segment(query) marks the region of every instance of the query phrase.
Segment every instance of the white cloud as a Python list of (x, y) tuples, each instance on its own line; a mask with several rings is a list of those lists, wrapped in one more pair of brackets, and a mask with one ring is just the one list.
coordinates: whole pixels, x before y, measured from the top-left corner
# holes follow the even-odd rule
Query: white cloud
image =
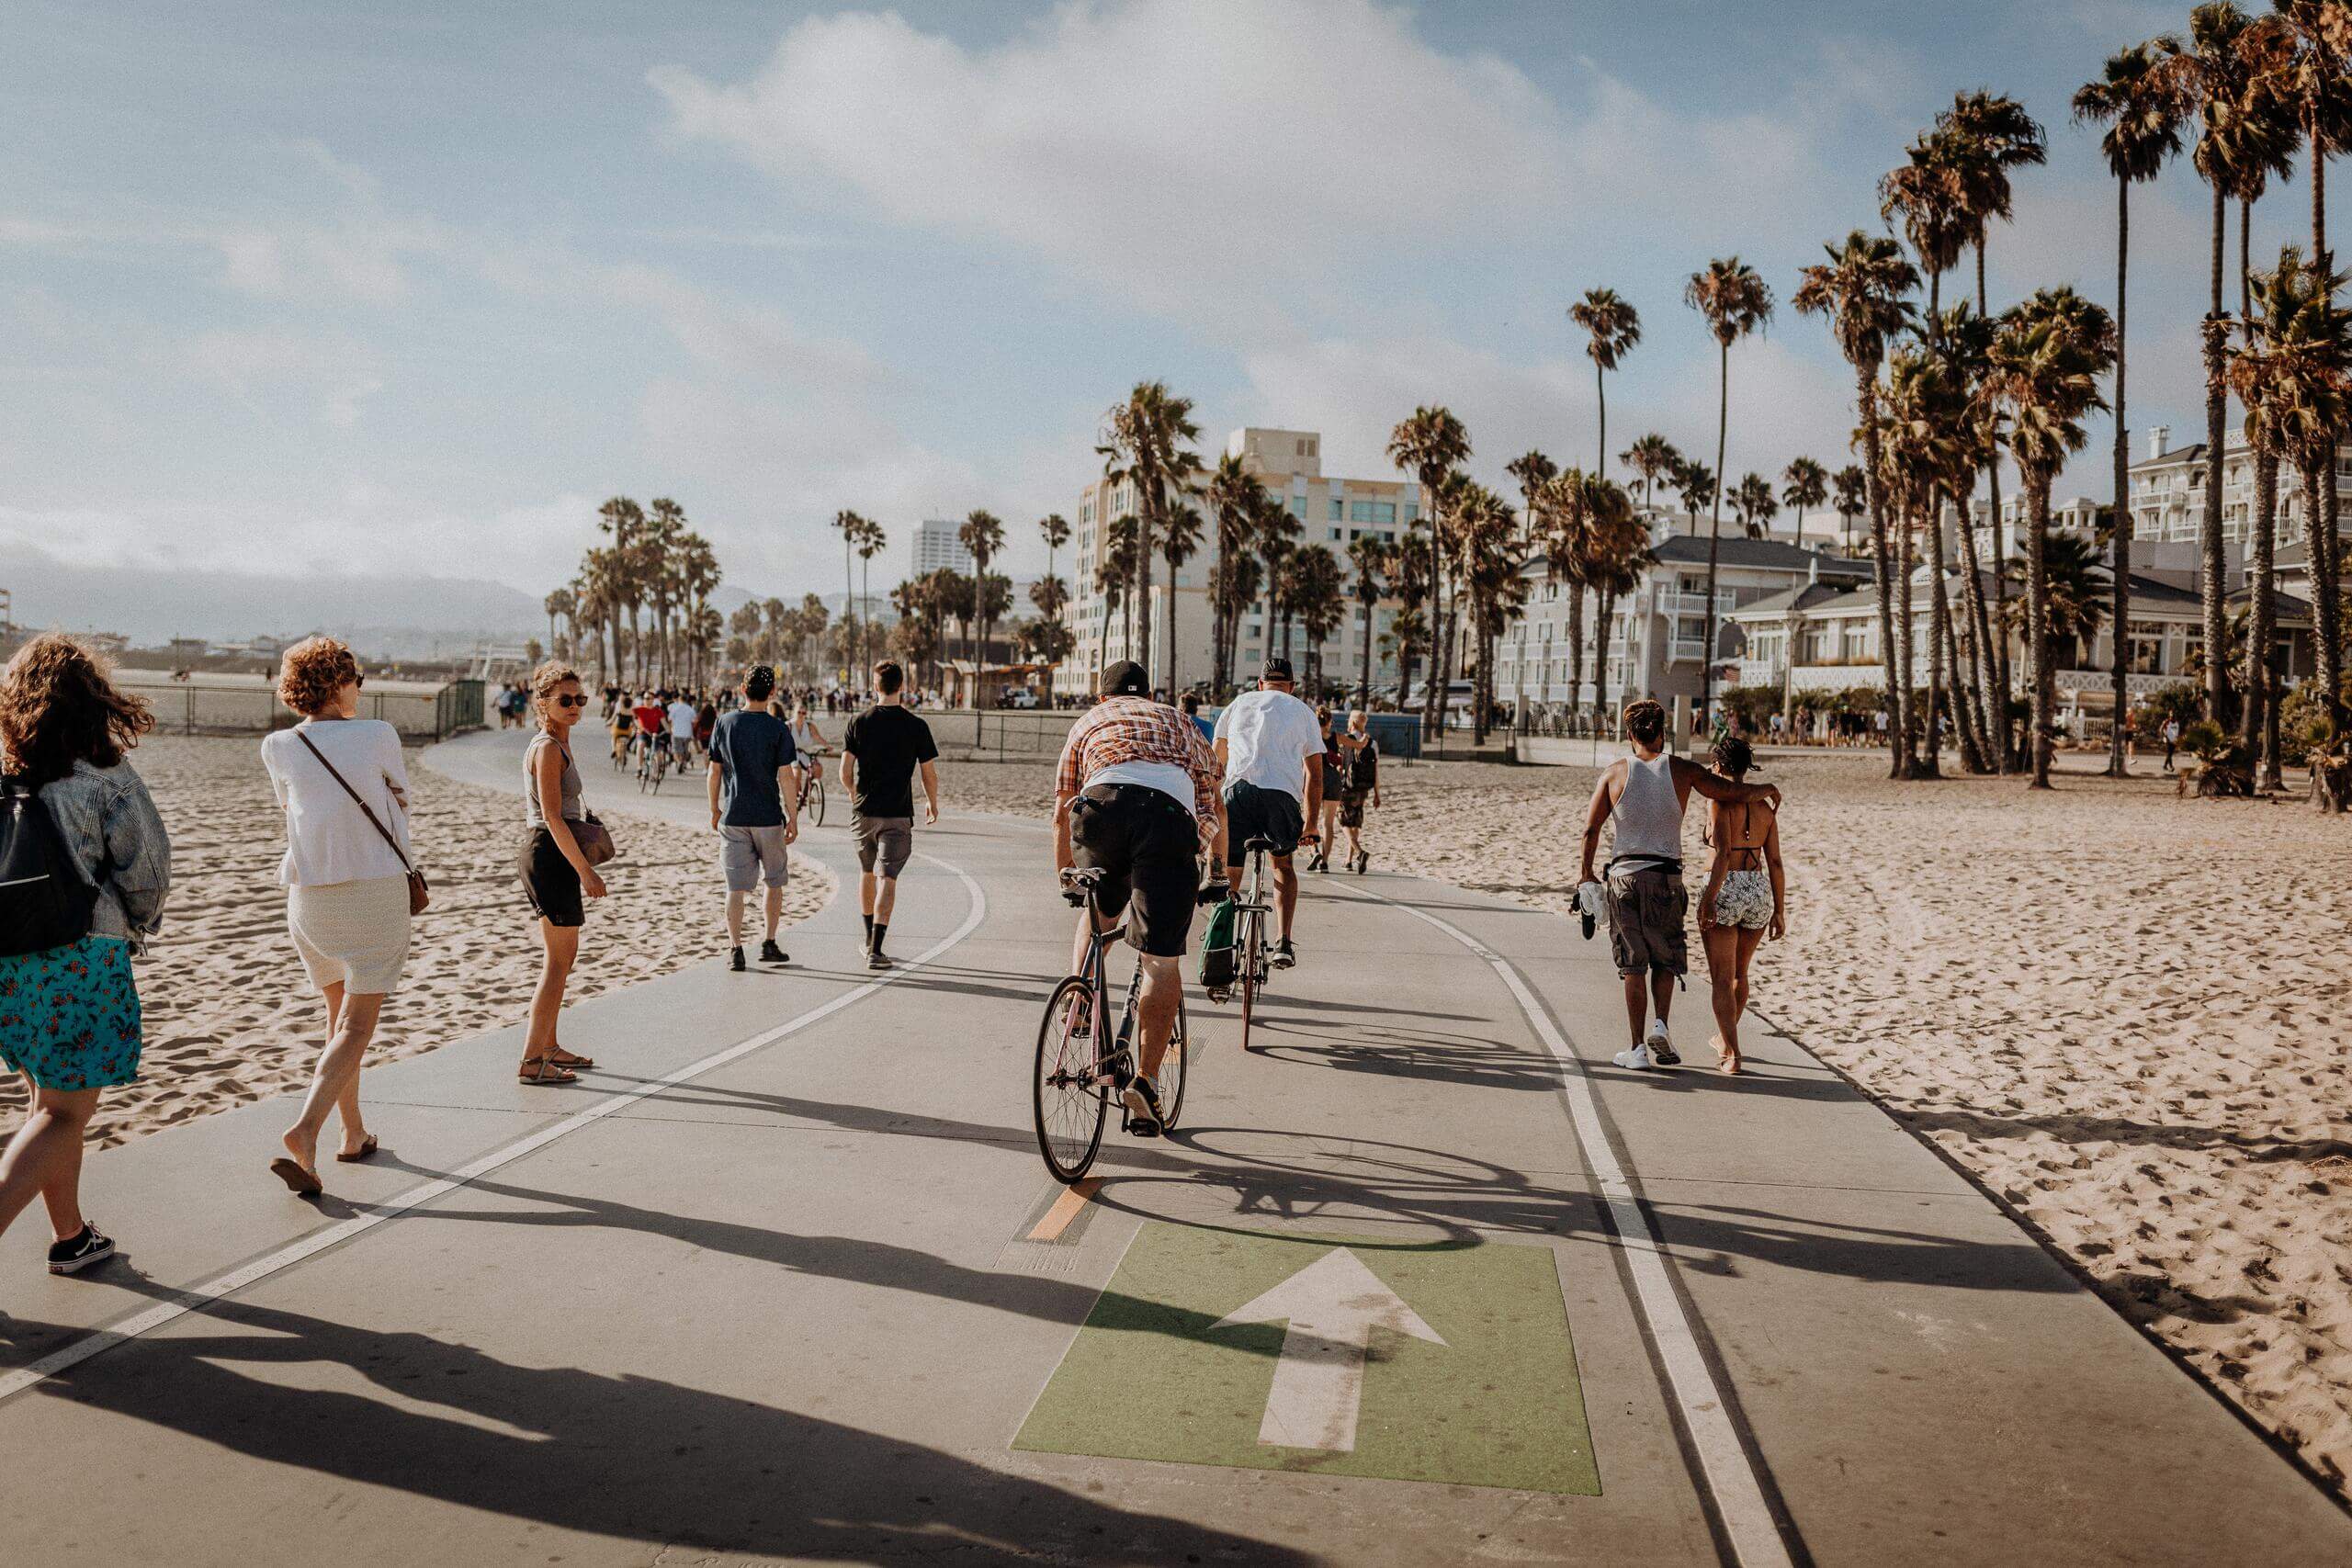
[(198, 335), (187, 344), (186, 360), (196, 375), (215, 378), (253, 412), (271, 420), (288, 404), (332, 426), (346, 429), (357, 423), (365, 400), (383, 387), (370, 351), (355, 340), (343, 337), (322, 338), (277, 329), (216, 331)]

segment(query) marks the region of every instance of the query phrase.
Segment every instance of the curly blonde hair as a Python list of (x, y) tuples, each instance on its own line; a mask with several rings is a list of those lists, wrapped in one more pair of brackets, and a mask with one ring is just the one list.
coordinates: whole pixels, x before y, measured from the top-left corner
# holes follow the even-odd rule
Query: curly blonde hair
[(288, 708), (311, 717), (329, 708), (345, 684), (356, 682), (361, 677), (357, 660), (346, 644), (325, 636), (313, 636), (293, 645), (283, 653), (277, 694)]
[[(536, 708), (540, 708), (565, 682), (581, 683), (581, 678), (576, 669), (567, 663), (551, 660), (542, 663), (534, 670), (528, 680), (528, 688)], [(543, 726), (546, 718), (543, 709), (538, 714)]]

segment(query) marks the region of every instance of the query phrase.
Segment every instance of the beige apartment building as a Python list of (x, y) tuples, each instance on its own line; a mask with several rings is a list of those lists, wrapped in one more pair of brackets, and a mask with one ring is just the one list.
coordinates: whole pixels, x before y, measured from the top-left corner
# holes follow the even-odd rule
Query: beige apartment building
[[(1073, 554), (1067, 570), (1073, 592), (1069, 621), (1076, 637), (1075, 652), (1054, 674), (1057, 694), (1083, 694), (1104, 662), (1134, 657), (1149, 668), (1157, 684), (1178, 691), (1213, 675), (1213, 619), (1207, 591), (1215, 558), (1215, 525), (1201, 497), (1189, 498), (1204, 514), (1203, 548), (1176, 571), (1172, 592), (1165, 559), (1152, 561), (1151, 649), (1142, 651), (1127, 647), (1125, 605), (1114, 616), (1096, 582), (1109, 522), (1136, 510), (1133, 481), (1096, 480), (1081, 491), (1074, 524)], [(1421, 515), (1419, 486), (1397, 479), (1355, 479), (1323, 475), (1319, 433), (1249, 427), (1233, 431), (1226, 446), (1301, 523), (1300, 546), (1322, 545), (1339, 558), (1344, 577), (1353, 577), (1347, 554), (1350, 543), (1364, 535), (1393, 542)], [(1269, 654), (1280, 651), (1279, 637), (1263, 596), (1243, 617), (1233, 677), (1243, 684), (1254, 680)], [(1326, 679), (1351, 683), (1361, 671), (1364, 633), (1361, 607), (1351, 604), (1351, 613), (1321, 649)], [(1380, 639), (1389, 627), (1394, 604), (1376, 604), (1371, 632), (1374, 687), (1396, 682), (1395, 660), (1382, 656)], [(1304, 680), (1307, 655), (1305, 632), (1293, 622), (1290, 657)], [(1170, 668), (1169, 632), (1171, 617), (1175, 630), (1174, 666)]]

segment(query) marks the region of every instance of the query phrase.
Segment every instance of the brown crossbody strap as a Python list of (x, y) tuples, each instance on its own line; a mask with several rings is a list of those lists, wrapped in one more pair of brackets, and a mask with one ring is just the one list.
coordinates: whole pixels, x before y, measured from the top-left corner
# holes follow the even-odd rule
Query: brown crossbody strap
[(394, 836), (385, 827), (364, 800), (301, 729), (298, 728), (294, 732), (305, 746), (357, 805), (369, 822), (393, 851), (409, 874), (415, 875), (414, 867)]

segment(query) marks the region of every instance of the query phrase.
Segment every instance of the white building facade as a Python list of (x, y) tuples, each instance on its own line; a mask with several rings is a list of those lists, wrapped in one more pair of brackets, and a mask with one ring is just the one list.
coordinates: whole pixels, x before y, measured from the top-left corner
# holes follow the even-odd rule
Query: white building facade
[(948, 520), (926, 520), (918, 525), (912, 536), (910, 578), (919, 578), (944, 568), (967, 575), (975, 571), (975, 559), (957, 536), (961, 524)]

